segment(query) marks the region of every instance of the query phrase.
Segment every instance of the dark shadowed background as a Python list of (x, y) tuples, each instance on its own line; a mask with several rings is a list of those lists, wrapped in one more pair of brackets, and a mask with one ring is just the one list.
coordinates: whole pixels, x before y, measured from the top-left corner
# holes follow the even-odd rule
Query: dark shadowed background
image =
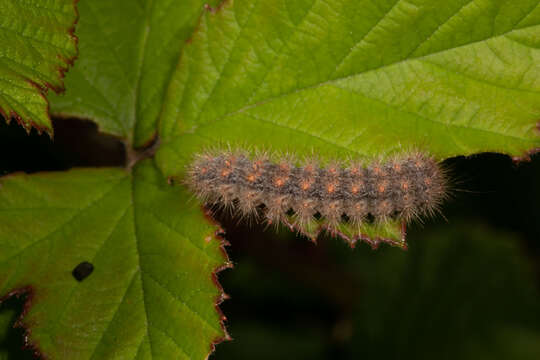
[[(444, 215), (410, 227), (408, 233), (409, 251), (382, 245), (377, 251), (362, 243), (351, 249), (340, 239), (321, 237), (317, 244), (284, 230), (277, 233), (256, 224), (247, 224), (220, 214), (230, 246), (227, 251), (236, 268), (219, 273), (221, 284), (231, 298), (220, 306), (228, 320), (228, 329), (235, 341), (219, 344), (212, 359), (434, 359), (540, 359), (540, 221), (540, 156), (533, 156), (531, 161), (515, 165), (509, 157), (495, 154), (483, 154), (472, 157), (448, 159), (444, 164), (451, 171), (454, 189), (453, 198), (441, 208)], [(55, 171), (84, 166), (123, 166), (124, 154), (122, 143), (112, 137), (99, 134), (93, 123), (75, 120), (57, 120), (54, 124), (56, 134), (54, 142), (46, 135), (39, 136), (33, 131), (29, 137), (15, 122), (8, 126), (0, 117), (0, 175), (16, 172)], [(11, 327), (21, 309), (22, 299), (11, 299), (0, 306), (0, 359), (31, 359), (29, 354), (21, 351), (22, 331)]]

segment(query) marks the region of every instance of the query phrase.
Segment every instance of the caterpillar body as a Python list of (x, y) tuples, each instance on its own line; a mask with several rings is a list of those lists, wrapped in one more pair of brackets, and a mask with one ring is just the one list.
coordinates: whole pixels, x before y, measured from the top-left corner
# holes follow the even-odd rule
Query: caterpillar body
[(232, 208), (241, 216), (262, 215), (270, 225), (282, 223), (295, 228), (302, 232), (316, 218), (324, 218), (328, 230), (335, 235), (340, 224), (346, 222), (358, 227), (367, 222), (381, 223), (394, 218), (406, 223), (415, 218), (434, 213), (445, 197), (447, 185), (445, 173), (434, 159), (420, 152), (404, 153), (385, 160), (377, 160), (367, 164), (361, 161), (332, 161), (323, 166), (314, 157), (299, 161), (287, 156), (275, 161), (265, 154), (250, 156), (247, 151), (211, 151), (196, 155), (187, 172), (187, 184), (202, 201)]

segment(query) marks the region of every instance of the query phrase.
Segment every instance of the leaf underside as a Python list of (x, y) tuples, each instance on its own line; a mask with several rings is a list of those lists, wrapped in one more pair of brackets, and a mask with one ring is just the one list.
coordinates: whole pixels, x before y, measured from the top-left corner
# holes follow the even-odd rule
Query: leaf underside
[(50, 88), (57, 92), (64, 90), (63, 79), (64, 73), (77, 55), (77, 40), (73, 33), (77, 15), (75, 0), (51, 0), (46, 2), (35, 0), (22, 2), (9, 0), (0, 0), (0, 11), (2, 15), (0, 21), (0, 74), (0, 112), (7, 121), (14, 117), (28, 132), (33, 126), (38, 132), (45, 131), (52, 135), (53, 131), (48, 112), (48, 103), (44, 93)]

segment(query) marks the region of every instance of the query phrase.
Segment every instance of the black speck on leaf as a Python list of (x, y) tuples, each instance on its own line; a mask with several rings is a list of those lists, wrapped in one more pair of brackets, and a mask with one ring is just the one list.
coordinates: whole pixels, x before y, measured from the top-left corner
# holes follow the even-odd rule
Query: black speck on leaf
[(82, 281), (92, 273), (94, 269), (94, 266), (90, 263), (86, 261), (85, 261), (83, 262), (82, 262), (73, 269), (72, 274), (77, 281)]

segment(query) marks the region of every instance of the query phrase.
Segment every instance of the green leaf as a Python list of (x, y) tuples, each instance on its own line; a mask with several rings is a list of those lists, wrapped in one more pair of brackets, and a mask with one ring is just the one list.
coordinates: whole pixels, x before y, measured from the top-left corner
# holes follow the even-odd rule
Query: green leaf
[[(190, 45), (186, 46), (169, 87), (160, 120), (161, 145), (156, 156), (158, 165), (166, 176), (182, 176), (194, 153), (217, 144), (288, 152), (302, 156), (315, 152), (322, 159), (357, 157), (376, 158), (385, 154), (413, 149), (427, 152), (438, 159), (487, 151), (501, 152), (517, 156), (540, 145), (537, 126), (540, 115), (540, 7), (537, 0), (450, 0), (442, 3), (437, 0), (402, 1), (341, 0), (329, 2), (311, 0), (288, 2), (277, 0), (255, 2), (248, 0), (229, 0), (218, 10), (205, 13)], [(403, 244), (404, 234), (397, 223), (378, 229), (366, 229), (361, 236), (388, 238), (392, 242)]]
[(50, 96), (52, 114), (86, 118), (98, 123), (101, 131), (125, 138), (137, 147), (151, 141), (156, 132), (156, 125), (166, 86), (177, 62), (184, 43), (192, 33), (196, 21), (204, 4), (203, 0), (184, 1), (166, 0), (113, 1), (105, 0), (80, 1), (79, 8), (81, 16), (77, 28), (80, 56), (73, 69), (66, 77), (67, 90), (64, 96)]
[(540, 7), (537, 0), (510, 1), (496, 0), (483, 1), (455, 0), (442, 2), (431, 0), (408, 2), (395, 0), (382, 2), (343, 0), (328, 3), (317, 1), (295, 2), (294, 6), (280, 1), (251, 2), (230, 0), (216, 13), (206, 13), (191, 45), (187, 46), (173, 79), (161, 119), (160, 132), (162, 143), (158, 158), (160, 166), (167, 175), (179, 173), (192, 152), (215, 142), (285, 148), (304, 153), (314, 147), (320, 155), (328, 157), (330, 153), (374, 156), (410, 145), (424, 149), (439, 158), (485, 151), (496, 151), (517, 155), (540, 144), (535, 127), (540, 115), (540, 49)]
[(76, 39), (73, 34), (77, 13), (74, 0), (24, 1), (0, 0), (0, 54), (0, 113), (9, 121), (13, 116), (28, 132), (33, 127), (40, 131), (45, 131), (52, 135), (53, 131), (48, 112), (48, 103), (44, 95), (49, 87), (58, 93), (64, 89), (62, 78), (77, 54)]
[[(63, 282), (56, 285), (61, 289), (78, 294), (65, 306), (62, 298), (38, 298), (27, 317), (33, 336), (43, 352), (52, 357), (100, 359), (105, 358), (205, 358), (216, 341), (228, 337), (220, 323), (221, 317), (215, 306), (221, 299), (221, 288), (212, 282), (213, 272), (224, 264), (219, 243), (212, 239), (216, 228), (209, 225), (196, 203), (188, 201), (190, 195), (183, 189), (170, 188), (155, 168), (147, 164), (131, 173), (131, 169), (112, 171), (113, 181), (95, 171), (73, 172), (62, 178), (71, 179), (76, 175), (84, 183), (86, 177), (94, 177), (101, 183), (94, 191), (108, 191), (94, 194), (102, 197), (80, 215), (62, 214), (59, 221), (74, 217), (73, 232), (86, 226), (104, 234), (100, 236), (90, 235), (78, 241), (95, 250), (91, 257), (80, 256), (81, 249), (72, 249), (70, 265), (64, 264)], [(124, 138), (129, 155), (135, 155), (130, 147), (147, 145), (156, 134), (157, 121), (166, 87), (184, 44), (192, 32), (203, 6), (203, 0), (180, 2), (166, 0), (126, 2), (121, 1), (94, 0), (79, 3), (80, 19), (77, 29), (80, 55), (74, 68), (66, 78), (67, 92), (62, 96), (50, 96), (52, 113), (59, 116), (81, 117), (95, 121), (102, 131)], [(68, 271), (85, 259), (96, 266), (94, 273), (80, 284), (76, 284)], [(73, 184), (74, 198), (86, 197), (84, 185)], [(88, 324), (76, 335), (72, 330), (83, 319), (88, 319)], [(47, 206), (63, 207), (71, 204), (68, 197)], [(87, 304), (102, 303), (89, 312)], [(88, 282), (89, 289), (72, 290)], [(63, 229), (57, 241), (63, 242), (66, 236)], [(66, 315), (58, 315), (62, 308), (67, 308)], [(43, 279), (35, 279), (34, 284), (41, 284)], [(102, 312), (107, 310), (107, 318), (103, 319)], [(96, 206), (94, 215), (88, 211)], [(117, 292), (109, 295), (111, 287)], [(103, 243), (101, 250), (94, 247)], [(98, 268), (103, 271), (98, 279)]]
[[(31, 327), (31, 341), (50, 359), (203, 359), (208, 355), (212, 343), (227, 336), (215, 307), (224, 295), (215, 285), (212, 273), (228, 265), (220, 242), (215, 239), (216, 226), (209, 224), (197, 206), (188, 202), (189, 195), (182, 188), (169, 186), (149, 160), (137, 166), (132, 173), (119, 169), (80, 169), (67, 172), (8, 176), (0, 179), (0, 295), (25, 286), (31, 290), (31, 305), (23, 321), (24, 327)], [(70, 273), (83, 260), (94, 264), (94, 272), (79, 283)]]
[(296, 153), (306, 153), (313, 148), (323, 157), (354, 155), (373, 156), (412, 147), (431, 153), (438, 159), (487, 151), (519, 155), (540, 145), (537, 126), (540, 116), (540, 8), (537, 0), (452, 0), (378, 1), (338, 0), (330, 3), (316, 0), (297, 1), (293, 3), (276, 0), (257, 2), (246, 0), (229, 0), (218, 12), (205, 14), (191, 44), (186, 47), (171, 83), (160, 122), (161, 145), (157, 162), (167, 176), (180, 173), (193, 152), (217, 142), (292, 150)]

